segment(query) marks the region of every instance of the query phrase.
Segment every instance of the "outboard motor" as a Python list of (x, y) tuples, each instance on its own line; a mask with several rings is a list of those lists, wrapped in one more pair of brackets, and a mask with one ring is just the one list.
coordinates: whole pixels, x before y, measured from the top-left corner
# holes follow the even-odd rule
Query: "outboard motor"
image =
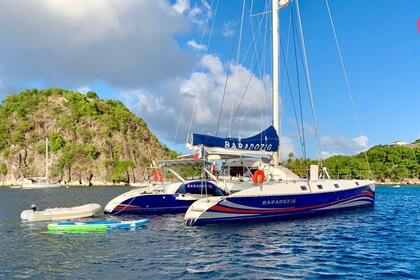
[(35, 212), (39, 210), (38, 206), (34, 203), (31, 204), (31, 210), (32, 208), (33, 212)]

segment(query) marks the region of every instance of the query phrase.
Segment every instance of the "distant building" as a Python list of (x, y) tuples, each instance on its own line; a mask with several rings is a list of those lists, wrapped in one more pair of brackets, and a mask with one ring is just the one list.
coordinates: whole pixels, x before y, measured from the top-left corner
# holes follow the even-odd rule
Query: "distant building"
[(391, 146), (402, 146), (407, 145), (409, 144), (401, 140), (398, 140), (393, 142), (392, 141)]

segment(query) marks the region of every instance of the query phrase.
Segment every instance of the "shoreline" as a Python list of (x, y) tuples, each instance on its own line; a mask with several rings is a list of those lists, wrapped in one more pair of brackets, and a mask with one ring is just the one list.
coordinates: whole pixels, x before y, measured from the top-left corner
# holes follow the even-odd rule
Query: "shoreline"
[[(62, 188), (70, 188), (79, 187), (88, 188), (93, 187), (91, 188), (100, 187), (113, 187), (117, 188), (124, 187), (139, 188), (147, 186), (147, 182), (142, 182), (144, 183), (132, 183), (134, 184), (124, 183), (115, 184), (109, 183), (93, 184), (89, 185), (85, 184), (66, 184), (68, 185), (62, 184)], [(420, 180), (418, 181), (414, 181), (406, 182), (408, 181), (398, 182), (377, 182), (376, 185), (379, 186), (388, 186), (399, 185), (403, 186), (412, 187), (420, 186)], [(0, 183), (0, 188), (13, 188), (20, 189), (20, 184), (9, 184), (5, 182), (4, 184)]]

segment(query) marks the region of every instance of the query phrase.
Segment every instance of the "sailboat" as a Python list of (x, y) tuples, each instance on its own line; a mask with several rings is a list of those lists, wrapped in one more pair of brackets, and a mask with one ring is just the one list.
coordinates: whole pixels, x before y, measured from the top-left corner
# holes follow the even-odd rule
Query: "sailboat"
[(254, 172), (250, 187), (226, 196), (208, 197), (197, 200), (188, 209), (185, 215), (184, 221), (187, 226), (203, 225), (215, 223), (221, 223), (279, 219), (288, 217), (303, 216), (309, 216), (326, 212), (370, 206), (374, 206), (375, 196), (375, 182), (371, 180), (349, 180), (331, 179), (326, 169), (322, 170), (323, 176), (319, 176), (319, 169), (317, 165), (310, 166), (309, 178), (301, 179), (291, 171), (279, 165), (280, 158), (279, 139), (278, 134), (280, 126), (279, 117), (279, 12), (280, 6), (287, 5), (287, 1), (272, 0), (272, 93), (272, 118), (273, 124), (269, 129), (255, 137), (245, 139), (233, 138), (221, 138), (205, 135), (193, 134), (192, 145), (198, 149), (205, 149), (207, 155), (218, 154), (222, 156), (241, 156), (245, 155), (259, 157), (271, 152), (272, 156), (269, 163), (262, 161), (260, 169)]
[(23, 189), (34, 189), (53, 188), (62, 187), (62, 185), (61, 184), (51, 183), (48, 182), (49, 176), (49, 141), (47, 136), (46, 141), (46, 145), (45, 150), (46, 148), (45, 155), (45, 177), (43, 178), (25, 178), (23, 179), (23, 183), (21, 187)]

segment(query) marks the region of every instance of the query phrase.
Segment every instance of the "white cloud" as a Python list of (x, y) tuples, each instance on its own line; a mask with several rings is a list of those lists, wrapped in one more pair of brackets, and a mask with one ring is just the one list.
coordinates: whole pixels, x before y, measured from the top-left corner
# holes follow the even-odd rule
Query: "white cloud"
[(194, 49), (196, 50), (203, 51), (201, 50), (206, 50), (206, 46), (204, 44), (200, 44), (193, 39), (187, 42), (188, 46), (189, 46)]
[(190, 9), (190, 4), (189, 0), (178, 0), (173, 4), (173, 8), (179, 13), (182, 14), (188, 10)]
[(170, 108), (166, 107), (163, 101), (163, 97), (156, 97), (151, 94), (143, 89), (137, 89), (133, 90), (125, 91), (120, 93), (120, 98), (122, 98), (129, 108), (135, 110), (142, 109), (139, 111), (143, 114), (160, 114), (161, 118), (161, 121), (165, 121), (164, 116), (167, 115), (171, 115), (175, 112)]
[(206, 0), (196, 1), (193, 6), (191, 4), (189, 0), (177, 0), (172, 6), (175, 11), (180, 14), (184, 15), (193, 23), (202, 27), (206, 22), (212, 15), (211, 5)]
[(351, 155), (359, 153), (366, 150), (368, 147), (368, 142), (369, 140), (367, 136), (361, 136), (353, 138), (347, 138), (339, 136), (321, 136), (321, 145), (324, 150), (323, 152), (323, 156), (330, 156), (336, 154), (340, 154)]
[(79, 88), (75, 91), (85, 94), (88, 94), (86, 93), (93, 90), (91, 88), (87, 86), (84, 86)]
[(226, 21), (228, 22), (224, 22), (221, 33), (224, 37), (233, 37), (235, 33), (236, 22), (234, 21)]
[(294, 142), (291, 138), (285, 136), (281, 136), (280, 138), (280, 142), (281, 154), (282, 160), (288, 159), (288, 155), (291, 153), (294, 153), (292, 154), (296, 155), (296, 146)]
[[(190, 123), (192, 119), (192, 132), (215, 134), (223, 95), (228, 65), (222, 64), (219, 58), (213, 55), (204, 55), (197, 66), (201, 69), (192, 73), (189, 78), (167, 81), (159, 91), (159, 96), (153, 96), (149, 93), (144, 91), (121, 92), (120, 97), (130, 108), (145, 120), (156, 134), (166, 140), (173, 140), (178, 123), (179, 128), (176, 140), (179, 144), (184, 142), (188, 135)], [(241, 65), (231, 65), (229, 71), (229, 80), (226, 92), (218, 136), (226, 136), (229, 132), (233, 136), (247, 137), (268, 127), (272, 118), (264, 112), (264, 99), (268, 105), (271, 101), (271, 85), (269, 77), (266, 75), (261, 79), (253, 75), (250, 70)], [(231, 128), (232, 107), (235, 112), (247, 84), (252, 75), (247, 93)], [(285, 140), (285, 144), (288, 150), (293, 150), (290, 142)], [(236, 91), (236, 100), (233, 99)], [(237, 82), (233, 81), (237, 76)]]
[(0, 0), (0, 37), (2, 41), (0, 47), (1, 75), (11, 83), (29, 84), (35, 81), (43, 82), (49, 85), (58, 85), (72, 87), (91, 84), (96, 81), (103, 81), (115, 87), (131, 88), (152, 86), (166, 79), (182, 75), (186, 75), (190, 72), (193, 56), (179, 47), (174, 36), (189, 30), (191, 24), (186, 16), (177, 13), (167, 0), (88, 0), (28, 0), (16, 1)]

